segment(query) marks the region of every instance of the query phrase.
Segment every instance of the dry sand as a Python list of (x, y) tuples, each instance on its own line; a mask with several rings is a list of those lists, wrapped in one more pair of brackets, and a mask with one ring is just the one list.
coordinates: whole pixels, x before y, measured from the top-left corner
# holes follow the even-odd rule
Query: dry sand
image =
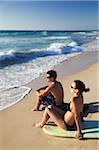
[[(35, 106), (36, 100), (36, 95), (34, 91), (35, 88), (37, 88), (37, 84), (33, 84), (37, 81), (30, 83), (30, 87), (34, 88), (33, 89), (24, 99), (15, 105), (7, 109), (0, 112), (0, 150), (67, 150), (96, 150), (98, 149), (98, 140), (94, 139), (87, 139), (79, 141), (79, 140), (72, 138), (61, 138), (50, 136), (44, 133), (42, 129), (38, 128), (33, 128), (32, 125), (35, 121), (36, 122), (40, 121), (41, 117), (42, 117), (43, 111), (35, 112), (30, 112), (31, 108)], [(85, 82), (86, 85), (91, 88), (90, 92), (84, 94), (85, 103), (91, 103), (91, 106), (96, 109), (94, 109), (93, 113), (89, 113), (87, 117), (88, 119), (92, 119), (97, 120), (98, 118), (98, 110), (97, 108), (99, 104), (98, 102), (99, 98), (98, 89), (99, 78), (98, 80), (99, 72), (99, 62), (94, 62), (94, 63), (88, 66), (86, 67), (88, 68), (83, 68), (79, 71), (72, 73), (72, 75), (64, 75), (59, 77), (59, 79), (62, 83), (64, 88), (65, 94), (65, 102), (69, 102), (70, 94), (70, 88), (69, 88), (71, 84), (74, 79), (79, 79)]]

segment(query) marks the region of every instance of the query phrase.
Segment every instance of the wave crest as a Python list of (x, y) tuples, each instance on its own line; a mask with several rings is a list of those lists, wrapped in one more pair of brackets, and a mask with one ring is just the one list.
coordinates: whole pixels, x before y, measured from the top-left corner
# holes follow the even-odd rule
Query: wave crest
[(13, 63), (15, 63), (17, 60), (19, 64), (19, 60), (21, 63), (24, 62), (29, 61), (33, 59), (35, 59), (39, 57), (44, 57), (56, 55), (67, 54), (73, 52), (78, 52), (82, 50), (80, 46), (78, 46), (78, 44), (74, 41), (73, 41), (69, 43), (53, 43), (49, 45), (50, 46), (45, 49), (33, 49), (25, 51), (19, 51), (19, 52), (16, 50), (11, 50), (0, 52), (0, 62), (5, 62), (3, 61), (7, 62), (8, 65), (8, 62)]
[(10, 50), (8, 51), (0, 52), (0, 60), (10, 59), (15, 58), (14, 51), (15, 50)]

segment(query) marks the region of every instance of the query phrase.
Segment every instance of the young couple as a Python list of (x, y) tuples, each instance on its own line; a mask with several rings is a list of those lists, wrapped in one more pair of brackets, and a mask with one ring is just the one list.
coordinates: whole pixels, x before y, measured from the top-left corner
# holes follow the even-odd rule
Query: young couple
[(84, 83), (82, 81), (78, 80), (74, 80), (72, 84), (71, 85), (71, 91), (72, 95), (70, 99), (70, 102), (68, 110), (66, 110), (67, 108), (65, 107), (63, 99), (64, 99), (64, 93), (63, 88), (61, 84), (61, 83), (56, 80), (57, 76), (57, 75), (56, 71), (52, 70), (51, 70), (47, 72), (47, 77), (46, 77), (48, 81), (48, 86), (45, 87), (38, 90), (37, 91), (37, 97), (38, 97), (37, 101), (37, 105), (35, 109), (31, 109), (35, 111), (39, 110), (41, 104), (42, 104), (46, 105), (44, 113), (42, 119), (39, 123), (34, 124), (33, 126), (37, 127), (41, 127), (42, 128), (47, 122), (50, 117), (55, 123), (56, 124), (60, 127), (66, 130), (70, 130), (73, 126), (76, 126), (77, 131), (75, 137), (76, 135), (76, 138), (80, 139), (84, 138), (82, 137), (81, 128), (81, 117), (80, 115), (82, 111), (83, 113), (83, 105), (84, 107), (83, 100), (83, 92), (85, 92), (89, 91), (89, 88), (86, 88)]

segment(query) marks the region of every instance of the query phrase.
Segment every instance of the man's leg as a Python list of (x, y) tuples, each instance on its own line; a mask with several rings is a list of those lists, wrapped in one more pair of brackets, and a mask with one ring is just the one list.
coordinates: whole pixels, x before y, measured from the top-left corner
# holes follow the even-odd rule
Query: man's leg
[(37, 96), (37, 100), (36, 107), (31, 110), (34, 111), (39, 111), (40, 106), (42, 102), (41, 101), (38, 95)]

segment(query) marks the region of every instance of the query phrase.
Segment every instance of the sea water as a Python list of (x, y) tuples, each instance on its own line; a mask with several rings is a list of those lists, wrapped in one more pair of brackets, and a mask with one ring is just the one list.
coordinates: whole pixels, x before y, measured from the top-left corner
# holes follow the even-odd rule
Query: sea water
[(76, 55), (82, 52), (83, 51), (82, 44), (88, 43), (89, 42), (97, 38), (98, 36), (98, 31), (0, 31), (0, 110), (2, 110), (14, 104), (22, 99), (31, 89), (27, 87), (25, 87), (25, 85), (34, 79), (40, 76), (40, 74), (47, 71), (51, 69), (56, 65), (67, 59)]

